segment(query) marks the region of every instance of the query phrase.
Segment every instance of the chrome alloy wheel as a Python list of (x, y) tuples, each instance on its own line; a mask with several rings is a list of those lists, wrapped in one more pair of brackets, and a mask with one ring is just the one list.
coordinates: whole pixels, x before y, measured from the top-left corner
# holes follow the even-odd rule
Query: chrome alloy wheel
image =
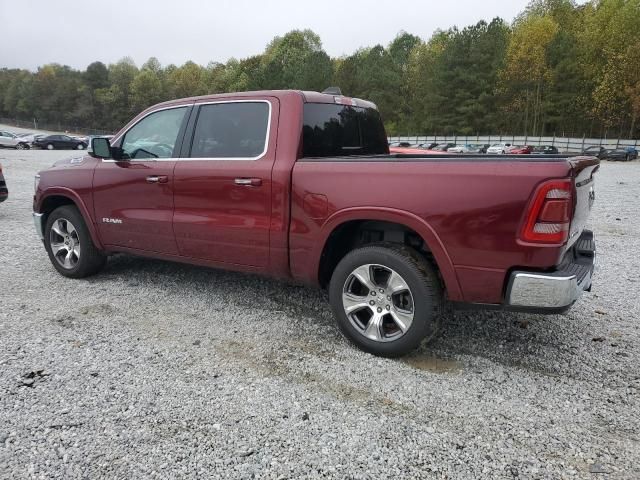
[(368, 264), (356, 268), (348, 277), (343, 288), (342, 301), (345, 312), (350, 322), (364, 337), (377, 342), (387, 342), (396, 340), (404, 335), (409, 329), (413, 323), (415, 310), (413, 296), (406, 281), (395, 271), (382, 265)]
[(76, 228), (70, 221), (63, 218), (59, 218), (52, 224), (49, 236), (49, 242), (52, 253), (57, 262), (65, 269), (70, 270), (76, 266), (80, 258), (81, 251), (80, 242)]

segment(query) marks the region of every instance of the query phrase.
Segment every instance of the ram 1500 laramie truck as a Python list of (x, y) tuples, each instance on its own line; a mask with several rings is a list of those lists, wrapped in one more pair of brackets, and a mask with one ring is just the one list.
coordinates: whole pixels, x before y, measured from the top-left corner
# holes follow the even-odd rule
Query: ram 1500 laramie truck
[(112, 139), (94, 138), (89, 155), (59, 162), (38, 174), (34, 202), (34, 223), (54, 267), (64, 276), (78, 278), (98, 273), (109, 255), (118, 252), (200, 265), (258, 273), (326, 288), (340, 330), (361, 349), (382, 356), (404, 355), (436, 332), (439, 309), (445, 304), (557, 314), (569, 308), (591, 283), (595, 254), (594, 234), (584, 228), (595, 196), (593, 179), (600, 162), (595, 157), (540, 156), (390, 155), (383, 123), (373, 102), (337, 95), (295, 91), (265, 91), (205, 96), (172, 101), (153, 106), (136, 117)]

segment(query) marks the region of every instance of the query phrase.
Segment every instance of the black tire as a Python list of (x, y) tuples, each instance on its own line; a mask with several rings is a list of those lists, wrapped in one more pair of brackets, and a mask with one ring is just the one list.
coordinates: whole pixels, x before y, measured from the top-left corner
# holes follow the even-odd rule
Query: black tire
[[(61, 275), (71, 278), (82, 278), (96, 274), (103, 268), (106, 262), (107, 258), (101, 251), (97, 249), (92, 240), (84, 220), (77, 207), (70, 205), (65, 205), (54, 210), (47, 218), (44, 233), (44, 240), (45, 248), (52, 264)], [(52, 248), (52, 227), (57, 220), (70, 221), (74, 228), (76, 233), (76, 241), (79, 241), (80, 249), (80, 254), (75, 265), (69, 268), (65, 268), (55, 257)]]
[[(379, 244), (359, 248), (350, 252), (339, 262), (332, 275), (329, 290), (330, 303), (341, 332), (353, 343), (361, 349), (374, 355), (386, 357), (396, 357), (404, 355), (414, 350), (424, 341), (431, 341), (439, 331), (442, 303), (442, 290), (435, 268), (415, 250), (407, 246), (394, 244)], [(368, 264), (381, 265), (398, 273), (409, 287), (413, 300), (414, 317), (413, 322), (406, 332), (395, 340), (383, 342), (368, 338), (352, 324), (343, 306), (343, 294), (347, 281), (356, 268)]]

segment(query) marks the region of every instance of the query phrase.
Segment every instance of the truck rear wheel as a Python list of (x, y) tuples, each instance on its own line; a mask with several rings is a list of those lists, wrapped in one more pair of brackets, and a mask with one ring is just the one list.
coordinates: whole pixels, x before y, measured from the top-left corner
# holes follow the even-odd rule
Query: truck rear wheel
[(46, 250), (53, 265), (61, 275), (72, 278), (83, 278), (94, 274), (101, 270), (105, 264), (106, 258), (94, 245), (84, 220), (77, 208), (71, 205), (65, 205), (56, 209), (48, 216), (44, 232), (44, 241)]
[(425, 339), (431, 339), (437, 334), (442, 294), (439, 280), (433, 267), (413, 249), (402, 245), (383, 244), (363, 247), (350, 252), (340, 261), (333, 273), (329, 290), (330, 300), (339, 328), (345, 336), (361, 349), (375, 355), (393, 357), (404, 355), (415, 349)]

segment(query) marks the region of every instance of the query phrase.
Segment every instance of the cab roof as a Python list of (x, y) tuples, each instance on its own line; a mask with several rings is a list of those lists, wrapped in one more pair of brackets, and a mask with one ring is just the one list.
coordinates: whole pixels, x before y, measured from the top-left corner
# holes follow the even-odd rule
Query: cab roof
[(339, 95), (328, 94), (312, 91), (290, 90), (264, 90), (258, 91), (237, 92), (214, 94), (177, 99), (164, 102), (157, 104), (149, 108), (155, 108), (161, 106), (166, 106), (197, 101), (210, 100), (223, 100), (229, 98), (243, 98), (262, 97), (269, 96), (279, 98), (289, 97), (294, 95), (300, 97), (304, 103), (315, 103), (338, 104), (349, 105), (367, 108), (372, 108), (377, 109), (377, 106), (372, 102), (366, 100)]

